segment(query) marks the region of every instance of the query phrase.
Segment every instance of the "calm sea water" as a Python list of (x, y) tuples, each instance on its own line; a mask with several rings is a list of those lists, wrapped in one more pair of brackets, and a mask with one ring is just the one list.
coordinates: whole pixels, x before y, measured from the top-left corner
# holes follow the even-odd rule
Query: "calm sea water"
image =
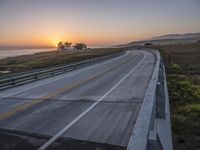
[(41, 49), (28, 49), (14, 50), (0, 50), (0, 59), (7, 58), (7, 57), (11, 57), (23, 55), (29, 55), (41, 52), (52, 51), (56, 49), (54, 48), (45, 48)]

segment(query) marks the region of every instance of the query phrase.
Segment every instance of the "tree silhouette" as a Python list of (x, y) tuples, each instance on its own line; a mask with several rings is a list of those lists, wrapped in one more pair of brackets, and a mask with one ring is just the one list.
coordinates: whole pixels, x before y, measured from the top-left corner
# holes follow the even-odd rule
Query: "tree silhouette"
[(79, 49), (86, 49), (87, 47), (87, 45), (83, 43), (76, 43), (74, 46), (74, 48)]
[(61, 40), (57, 45), (58, 50), (64, 50), (65, 48), (65, 47), (62, 42)]
[(70, 42), (65, 42), (64, 44), (67, 49), (70, 48), (72, 43)]
[(154, 44), (150, 43), (146, 43), (143, 45), (148, 46), (152, 46)]

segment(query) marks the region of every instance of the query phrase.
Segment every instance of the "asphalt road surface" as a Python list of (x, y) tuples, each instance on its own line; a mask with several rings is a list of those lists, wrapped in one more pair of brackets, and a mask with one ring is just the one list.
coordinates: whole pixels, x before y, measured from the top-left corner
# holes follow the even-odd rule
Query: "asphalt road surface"
[(153, 72), (156, 60), (154, 55), (148, 51), (136, 50), (132, 50), (121, 56), (97, 64), (64, 74), (30, 83), (25, 85), (6, 90), (0, 92), (0, 149), (52, 149), (72, 149), (89, 150), (126, 149), (128, 143), (147, 88), (148, 84)]

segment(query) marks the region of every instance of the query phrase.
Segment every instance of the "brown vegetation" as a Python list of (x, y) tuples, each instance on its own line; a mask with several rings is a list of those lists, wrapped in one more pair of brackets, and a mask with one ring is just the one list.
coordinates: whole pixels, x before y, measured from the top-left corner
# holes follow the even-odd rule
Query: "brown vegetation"
[[(68, 51), (60, 53), (59, 53), (55, 51), (47, 52), (43, 52), (32, 55), (27, 55), (14, 57), (2, 59), (0, 61), (0, 70), (3, 71), (10, 71), (10, 73), (17, 73), (30, 70), (35, 69), (50, 67), (69, 63), (94, 58), (112, 54), (122, 51), (122, 49), (114, 48), (104, 48), (100, 49), (90, 49), (84, 50)], [(4, 74), (0, 74), (1, 75), (6, 75)]]
[(188, 44), (181, 44), (165, 45), (155, 46), (156, 48), (161, 50), (164, 55), (164, 59), (166, 64), (169, 66), (172, 64), (176, 64), (180, 66), (182, 70), (179, 71), (183, 71), (180, 73), (188, 74), (186, 73), (193, 74), (200, 74), (200, 43), (190, 43)]
[(160, 51), (164, 60), (167, 70), (167, 78), (169, 94), (170, 100), (171, 114), (173, 134), (174, 150), (200, 150), (200, 43), (191, 43), (189, 44), (179, 44), (167, 45), (153, 46)]

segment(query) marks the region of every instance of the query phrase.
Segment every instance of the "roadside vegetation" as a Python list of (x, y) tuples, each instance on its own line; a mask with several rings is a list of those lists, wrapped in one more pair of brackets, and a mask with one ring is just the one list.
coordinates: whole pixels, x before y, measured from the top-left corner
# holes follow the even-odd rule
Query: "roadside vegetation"
[(0, 72), (1, 70), (0, 76), (3, 76), (11, 74), (18, 73), (31, 70), (34, 69), (39, 69), (49, 67), (53, 67), (53, 66), (65, 64), (83, 60), (85, 60), (100, 57), (113, 54), (116, 53), (120, 52), (123, 50), (120, 48), (98, 48), (94, 49), (87, 49), (67, 51), (60, 53), (55, 50), (55, 51), (37, 53), (33, 55), (26, 55), (1, 59), (0, 60)]
[(182, 44), (166, 45), (152, 46), (159, 50), (164, 60), (166, 66), (167, 78), (169, 93), (171, 112), (172, 125), (173, 133), (174, 150), (200, 150), (200, 58), (200, 43), (193, 43), (189, 44)]

